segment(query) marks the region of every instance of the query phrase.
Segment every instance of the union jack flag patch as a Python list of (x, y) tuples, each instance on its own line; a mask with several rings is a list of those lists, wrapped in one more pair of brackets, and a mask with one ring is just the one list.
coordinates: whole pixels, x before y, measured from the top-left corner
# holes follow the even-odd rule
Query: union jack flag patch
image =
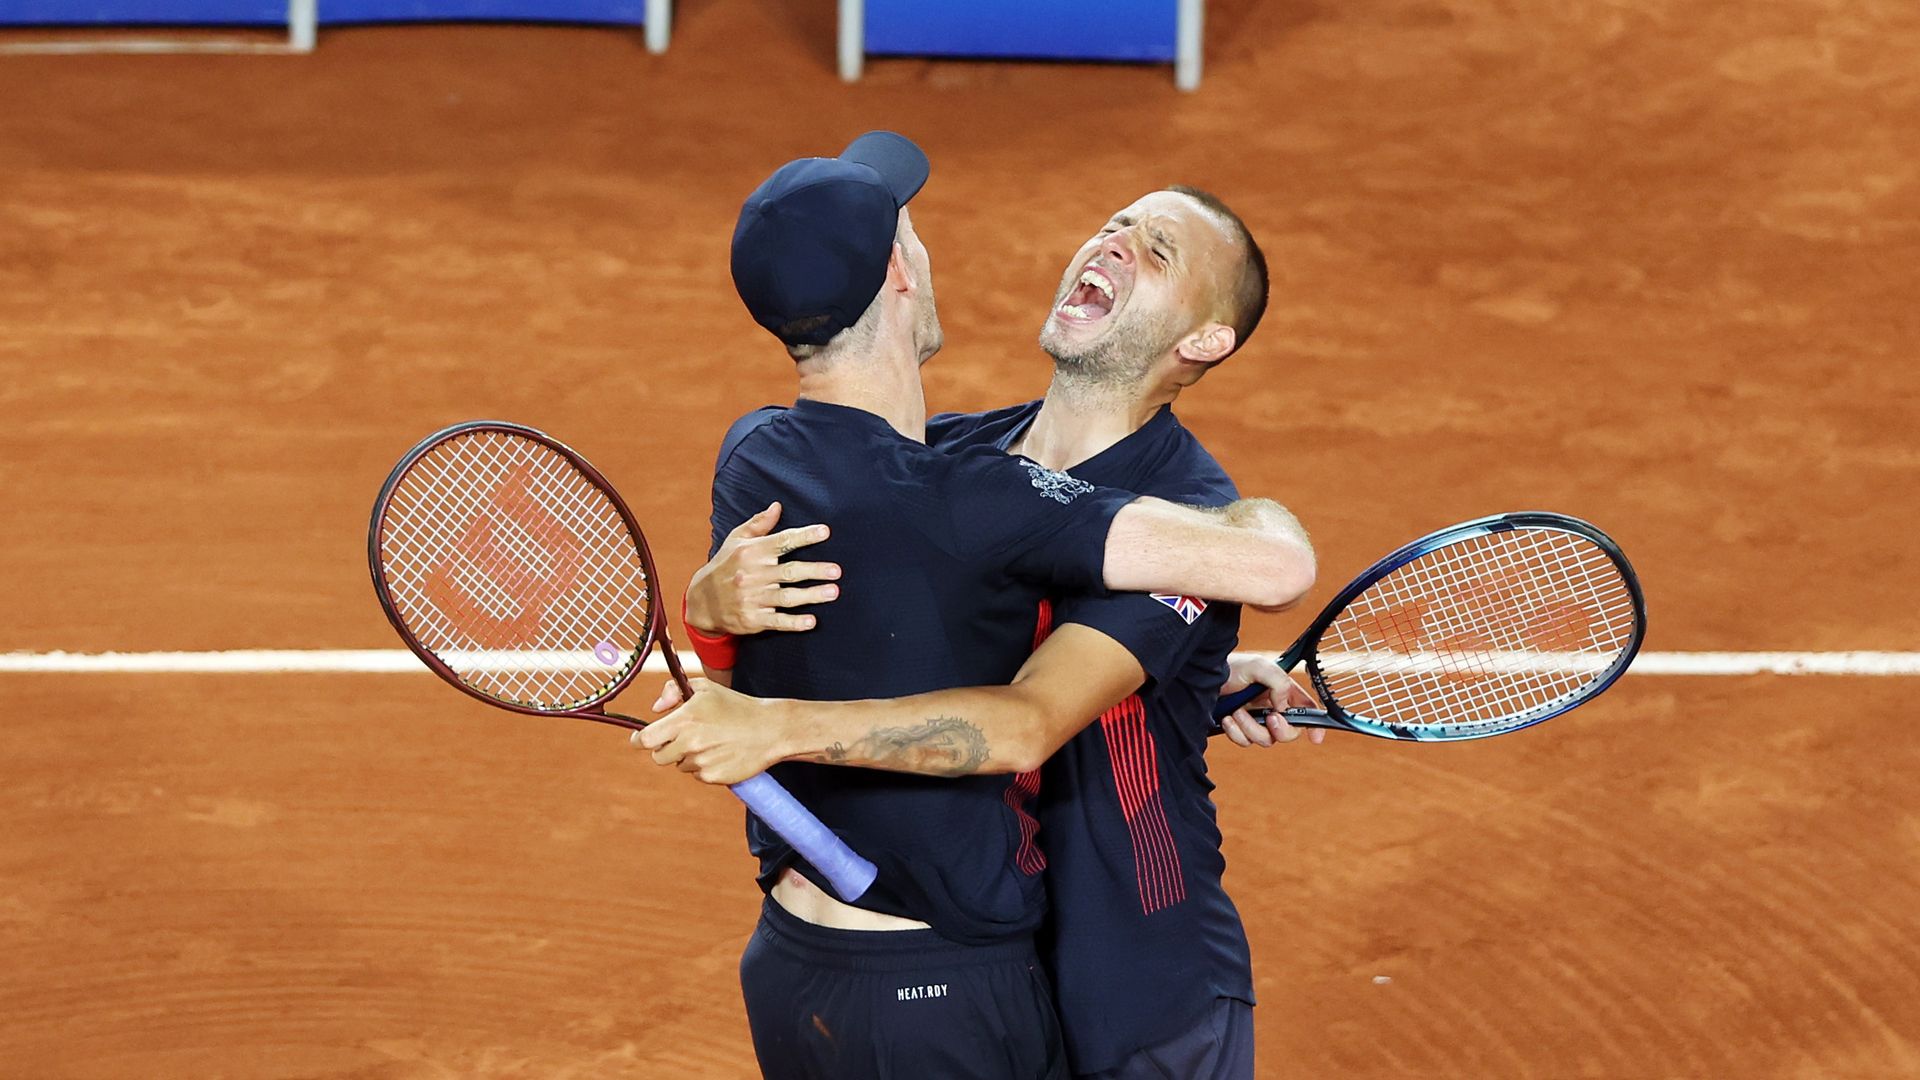
[(1199, 598), (1173, 594), (1149, 594), (1152, 599), (1166, 605), (1182, 618), (1186, 624), (1191, 625), (1206, 610), (1207, 602)]

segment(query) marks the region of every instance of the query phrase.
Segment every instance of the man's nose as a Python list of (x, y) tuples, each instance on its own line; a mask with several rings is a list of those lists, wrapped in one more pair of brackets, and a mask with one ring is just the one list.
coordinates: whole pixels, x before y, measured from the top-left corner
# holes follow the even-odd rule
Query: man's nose
[(1101, 255), (1124, 266), (1130, 267), (1134, 261), (1131, 240), (1126, 232), (1117, 232), (1110, 235), (1102, 246)]

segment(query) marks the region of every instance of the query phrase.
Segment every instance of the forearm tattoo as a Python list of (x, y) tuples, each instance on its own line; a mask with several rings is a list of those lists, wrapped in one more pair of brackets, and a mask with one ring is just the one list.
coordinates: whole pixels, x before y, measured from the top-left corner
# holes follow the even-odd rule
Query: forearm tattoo
[(952, 777), (974, 774), (989, 759), (990, 749), (983, 732), (975, 725), (961, 718), (944, 716), (929, 719), (915, 725), (900, 727), (877, 727), (850, 745), (836, 742), (813, 757), (817, 761)]

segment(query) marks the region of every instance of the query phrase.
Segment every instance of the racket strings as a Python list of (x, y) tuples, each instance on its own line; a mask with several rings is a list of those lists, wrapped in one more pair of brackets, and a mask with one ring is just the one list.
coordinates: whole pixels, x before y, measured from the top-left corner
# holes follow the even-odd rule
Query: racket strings
[[(540, 467), (528, 492), (566, 527), (568, 538), (585, 538), (595, 552), (625, 552), (631, 545), (623, 521), (604, 494), (559, 455), (541, 445), (509, 436), (494, 436), (535, 457)], [(491, 529), (525, 539), (484, 567), (469, 558), (452, 560), (457, 573), (482, 583), (483, 595), (504, 600), (514, 613), (524, 612), (526, 596), (515, 598), (496, 584), (502, 574), (513, 572), (515, 560), (534, 571), (536, 579), (554, 580), (553, 560), (553, 553), (513, 517), (491, 515)], [(556, 632), (564, 638), (581, 625), (599, 625), (615, 614), (615, 601), (638, 590), (636, 599), (644, 603), (647, 597), (643, 567), (637, 558), (625, 561), (610, 559), (613, 589), (563, 591), (557, 600), (563, 605), (557, 612), (549, 608)], [(449, 499), (462, 498), (460, 484), (485, 482), (481, 476), (442, 473), (430, 490), (435, 497)], [(504, 485), (525, 479), (495, 447), (483, 447), (482, 472), (505, 474)], [(586, 505), (601, 512), (581, 514)]]
[[(421, 626), (418, 636), (472, 686), (521, 703), (544, 707), (573, 705), (598, 693), (625, 670), (625, 635), (613, 632), (601, 659), (579, 645), (615, 622), (607, 599), (639, 586), (637, 599), (644, 603), (644, 584), (637, 559), (611, 561), (617, 587), (601, 592), (568, 588), (581, 574), (581, 540), (587, 552), (617, 551), (624, 541), (624, 526), (608, 502), (595, 514), (581, 514), (581, 507), (606, 500), (560, 456), (542, 446), (499, 434), (471, 436), (466, 455), (424, 459), (418, 480), (424, 514), (403, 516), (404, 525), (441, 526), (465, 520), (465, 528), (428, 527), (427, 570), (455, 586), (454, 601), (477, 601), (487, 611), (446, 610), (427, 587), (417, 593), (440, 622), (435, 627)], [(524, 515), (550, 512), (539, 537), (510, 511)], [(573, 552), (569, 567), (556, 566), (555, 545)], [(581, 597), (603, 601), (594, 607), (582, 607)], [(483, 522), (488, 543), (475, 541)], [(603, 660), (608, 653), (618, 653), (611, 666)]]
[(1387, 724), (1469, 730), (1512, 726), (1577, 694), (1606, 675), (1634, 641), (1637, 619), (1633, 594), (1617, 566), (1600, 546), (1577, 534), (1552, 529), (1522, 528), (1473, 538), (1435, 550), (1395, 570), (1356, 597), (1320, 636), (1315, 661), (1330, 697), (1351, 714)]
[(394, 487), (381, 537), (382, 568), (397, 612), (414, 638), (472, 688), (518, 705), (551, 710), (587, 705), (615, 686), (637, 660), (651, 621), (651, 594), (637, 547), (613, 501), (562, 454), (536, 441), (503, 432), (484, 431), (453, 437), (417, 459)]
[[(486, 687), (516, 698), (525, 697), (527, 676), (515, 679), (504, 672), (549, 667), (537, 657), (513, 656), (501, 647), (512, 636), (500, 624), (528, 615), (529, 605), (501, 583), (525, 555), (526, 543), (515, 536), (518, 527), (478, 505), (467, 505), (461, 490), (462, 480), (451, 459), (425, 459), (397, 490), (396, 509), (413, 496), (418, 513), (397, 512), (388, 538), (390, 574), (400, 586), (396, 591), (403, 599), (414, 599), (437, 619), (431, 624), (410, 618), (418, 637), (466, 678), (489, 673), (475, 668), (499, 668), (505, 685)], [(439, 600), (432, 587), (405, 588), (409, 576), (398, 554), (404, 550), (405, 528), (420, 529), (429, 542), (422, 548), (420, 566), (430, 576), (438, 574)], [(472, 530), (485, 515), (488, 545), (462, 541), (463, 532), (450, 530), (435, 516), (443, 514), (451, 521), (466, 517)], [(517, 569), (523, 587), (527, 574), (554, 573), (549, 559), (547, 567), (522, 562)], [(468, 604), (485, 609), (476, 613)], [(552, 580), (534, 575), (531, 580)]]
[[(1592, 588), (1590, 568), (1576, 561), (1556, 563), (1551, 560), (1574, 554), (1571, 536), (1551, 540), (1548, 549), (1532, 551), (1531, 565), (1516, 565), (1516, 546), (1510, 543), (1483, 550), (1474, 571), (1491, 573), (1492, 587), (1485, 576), (1463, 588), (1455, 567), (1438, 561), (1414, 567), (1409, 577), (1415, 589), (1446, 591), (1470, 602), (1458, 608), (1425, 609), (1423, 632), (1438, 643), (1430, 656), (1417, 656), (1419, 667), (1449, 675), (1425, 704), (1442, 723), (1470, 723), (1487, 717), (1470, 715), (1476, 708), (1504, 716), (1521, 715), (1558, 700), (1585, 683), (1585, 676), (1605, 667), (1566, 645), (1591, 646), (1590, 616), (1579, 613), (1579, 642), (1563, 620), (1580, 610), (1567, 605), (1570, 591)], [(1488, 620), (1470, 601), (1494, 603), (1506, 618)], [(1515, 574), (1538, 574), (1525, 595), (1514, 586)]]

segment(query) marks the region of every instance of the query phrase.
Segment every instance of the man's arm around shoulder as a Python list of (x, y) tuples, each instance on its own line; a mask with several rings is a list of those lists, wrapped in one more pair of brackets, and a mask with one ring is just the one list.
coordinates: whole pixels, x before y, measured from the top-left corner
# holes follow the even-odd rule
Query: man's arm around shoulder
[(1104, 583), (1114, 591), (1176, 593), (1244, 603), (1267, 610), (1282, 610), (1298, 602), (1313, 586), (1318, 566), (1305, 530), (1290, 511), (1269, 499), (1243, 499), (1214, 511), (1151, 498), (1141, 498), (1123, 508), (1113, 519), (1105, 550)]

